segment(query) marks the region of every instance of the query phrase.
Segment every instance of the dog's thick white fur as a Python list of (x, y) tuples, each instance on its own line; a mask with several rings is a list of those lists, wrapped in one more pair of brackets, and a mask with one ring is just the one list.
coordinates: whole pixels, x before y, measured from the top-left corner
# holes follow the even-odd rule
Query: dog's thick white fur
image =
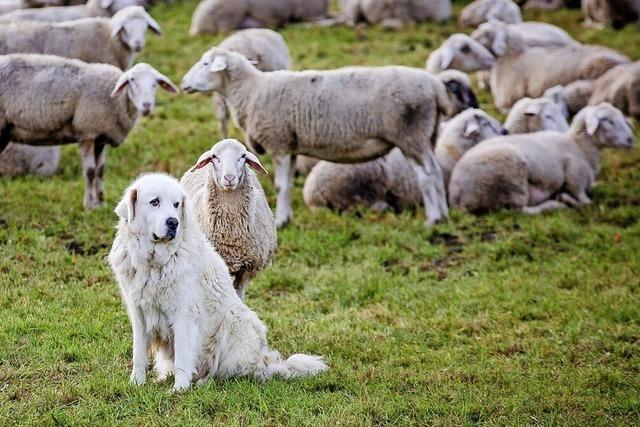
[(240, 376), (248, 376), (263, 380), (276, 376), (289, 378), (313, 375), (327, 369), (322, 357), (299, 354), (283, 359), (278, 352), (268, 347), (265, 326), (237, 295), (225, 263), (202, 233), (192, 214), (189, 200), (177, 180), (165, 174), (150, 174), (142, 176), (131, 184), (115, 211), (120, 218), (114, 243), (109, 255), (109, 262), (115, 274), (132, 323), (133, 335), (133, 368), (130, 380), (137, 385), (145, 382), (149, 353), (154, 353), (154, 367), (159, 381), (173, 373), (175, 377), (174, 391), (188, 389), (193, 381)]

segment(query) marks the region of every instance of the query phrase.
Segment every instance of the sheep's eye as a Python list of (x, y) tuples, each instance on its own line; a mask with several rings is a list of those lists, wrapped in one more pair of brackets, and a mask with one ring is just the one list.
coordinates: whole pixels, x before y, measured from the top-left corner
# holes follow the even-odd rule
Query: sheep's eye
[(245, 160), (246, 158), (246, 154), (243, 154), (240, 158), (240, 160)]
[(179, 202), (176, 202), (173, 204), (174, 208), (178, 208), (180, 204)]
[(465, 54), (470, 52), (470, 47), (467, 45), (463, 45), (461, 48), (461, 52), (465, 53)]
[(150, 201), (150, 204), (155, 207), (159, 206), (160, 202), (159, 198), (154, 198), (154, 199)]

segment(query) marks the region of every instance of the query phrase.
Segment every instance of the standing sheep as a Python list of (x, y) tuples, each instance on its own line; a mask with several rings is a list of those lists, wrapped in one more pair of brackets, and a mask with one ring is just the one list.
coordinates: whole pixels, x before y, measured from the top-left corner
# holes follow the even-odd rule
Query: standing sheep
[(172, 93), (178, 91), (171, 81), (147, 64), (138, 64), (124, 73), (117, 68), (107, 64), (88, 64), (81, 61), (53, 56), (30, 54), (13, 54), (0, 57), (0, 154), (11, 141), (32, 145), (56, 145), (79, 142), (85, 183), (84, 209), (92, 209), (103, 205), (103, 177), (106, 145), (118, 146), (123, 142), (137, 120), (138, 112), (148, 116), (154, 108), (157, 85)]
[(81, 5), (23, 9), (10, 12), (0, 16), (0, 22), (33, 21), (40, 21), (57, 22), (73, 20), (92, 17), (111, 17), (118, 11), (128, 6), (146, 6), (146, 0), (88, 0), (87, 4)]
[(409, 160), (417, 176), (426, 211), (427, 223), (431, 225), (448, 216), (442, 173), (431, 148), (437, 136), (437, 128), (440, 117), (448, 113), (451, 107), (444, 85), (434, 77), (421, 70), (398, 66), (373, 68), (355, 67), (325, 71), (277, 71), (266, 73), (258, 70), (242, 55), (224, 49), (214, 48), (203, 55), (184, 77), (182, 87), (188, 92), (218, 92), (224, 96), (233, 113), (234, 120), (244, 132), (247, 144), (258, 152), (269, 151), (275, 163), (275, 184), (277, 189), (276, 226), (281, 227), (287, 224), (292, 216), (291, 199), (296, 154), (302, 154), (338, 162), (355, 162), (373, 159), (388, 153), (393, 147), (398, 147)]
[[(239, 53), (243, 55), (253, 62), (257, 69), (266, 72), (291, 68), (291, 59), (289, 50), (283, 37), (278, 33), (269, 29), (248, 29), (239, 31), (230, 36), (222, 41), (218, 47)], [(213, 99), (214, 105), (214, 109), (219, 120), (221, 133), (225, 139), (228, 135), (228, 119), (229, 117), (228, 108), (224, 99), (221, 95), (215, 93)]]
[(26, 174), (33, 174), (43, 176), (49, 176), (55, 173), (58, 167), (60, 156), (60, 147), (56, 146), (52, 147), (36, 147), (27, 145), (10, 143), (7, 147), (0, 155), (0, 176), (10, 176), (14, 177)]
[(468, 27), (476, 27), (481, 24), (492, 19), (512, 24), (522, 22), (521, 12), (517, 4), (510, 0), (476, 0), (465, 7), (461, 12), (458, 19), (459, 26)]
[(448, 39), (444, 41), (440, 47), (432, 52), (427, 60), (426, 65), (427, 71), (434, 74), (448, 69), (452, 69), (467, 72), (490, 69), (495, 61), (494, 55), (489, 50), (466, 34), (458, 34), (451, 35)]
[(341, 11), (343, 16), (349, 24), (354, 25), (361, 20), (373, 24), (380, 24), (385, 27), (392, 28), (398, 28), (407, 23), (414, 22), (430, 21), (439, 22), (445, 21), (450, 18), (452, 9), (451, 0), (340, 0)]
[(545, 98), (539, 98), (535, 99), (527, 98), (523, 98), (514, 104), (510, 111), (505, 122), (505, 127), (510, 134), (530, 133), (545, 130), (563, 132), (569, 129), (569, 125), (561, 108), (557, 103), (552, 100)]
[[(323, 161), (317, 164), (306, 179), (303, 191), (305, 203), (311, 208), (327, 207), (341, 212), (358, 205), (363, 205), (375, 211), (388, 210), (392, 209), (397, 212), (418, 206), (421, 202), (419, 186), (415, 177), (411, 172), (409, 163), (399, 149), (393, 149), (388, 155), (372, 161), (351, 165), (334, 163)], [(475, 109), (468, 109), (450, 120), (437, 142), (435, 152), (446, 182), (455, 163), (465, 151), (485, 139), (507, 133), (499, 122), (481, 110)]]
[(517, 209), (534, 215), (547, 210), (581, 206), (591, 202), (586, 192), (592, 187), (600, 169), (600, 150), (605, 147), (632, 148), (634, 144), (633, 131), (620, 111), (605, 102), (597, 106), (586, 107), (574, 119), (568, 132), (540, 132), (494, 138), (486, 141), (466, 152), (455, 166), (449, 186), (449, 199), (452, 206), (470, 212), (481, 212), (507, 208)]
[(162, 34), (159, 24), (140, 6), (129, 6), (119, 11), (111, 18), (88, 18), (59, 23), (29, 21), (0, 25), (0, 54), (17, 53), (37, 53), (54, 55), (77, 59), (91, 63), (106, 63), (125, 69), (131, 65), (135, 57), (145, 46), (147, 27), (158, 35)]
[(318, 21), (328, 17), (329, 0), (324, 0), (202, 0), (197, 6), (192, 18), (190, 34), (216, 34), (222, 32), (229, 32), (237, 29), (262, 27), (271, 28), (279, 28), (290, 22), (297, 22)]
[(250, 152), (236, 140), (226, 139), (216, 144), (210, 150), (201, 155), (195, 166), (183, 175), (181, 183), (193, 203), (196, 218), (202, 230), (224, 260), (229, 269), (235, 289), (243, 300), (249, 281), (269, 264), (276, 250), (277, 242), (275, 222), (261, 185), (255, 175), (249, 168), (263, 174), (267, 173), (256, 156)]

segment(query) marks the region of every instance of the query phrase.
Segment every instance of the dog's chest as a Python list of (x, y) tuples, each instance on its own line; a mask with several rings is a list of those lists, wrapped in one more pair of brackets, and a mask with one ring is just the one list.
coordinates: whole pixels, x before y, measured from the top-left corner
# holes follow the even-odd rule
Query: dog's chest
[(150, 270), (143, 274), (136, 274), (130, 294), (131, 300), (141, 311), (143, 315), (145, 325), (148, 332), (154, 331), (164, 337), (168, 336), (170, 332), (170, 326), (174, 321), (178, 307), (180, 300), (181, 302), (179, 285), (168, 279), (161, 271), (155, 270)]

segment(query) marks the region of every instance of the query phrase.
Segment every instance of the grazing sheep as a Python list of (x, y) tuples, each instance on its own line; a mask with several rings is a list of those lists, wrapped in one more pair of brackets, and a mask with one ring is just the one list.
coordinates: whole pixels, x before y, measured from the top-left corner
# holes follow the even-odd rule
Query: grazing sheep
[(17, 53), (37, 53), (54, 55), (78, 59), (91, 63), (106, 63), (125, 69), (131, 65), (135, 57), (145, 46), (147, 27), (157, 34), (162, 34), (159, 24), (140, 6), (129, 6), (119, 11), (111, 18), (88, 18), (59, 23), (28, 21), (6, 25), (0, 25), (0, 54)]
[(495, 60), (494, 56), (489, 50), (467, 35), (463, 34), (454, 34), (444, 41), (440, 47), (432, 52), (426, 62), (426, 70), (434, 74), (449, 69), (453, 69), (468, 72), (489, 69), (494, 64)]
[(255, 175), (249, 168), (263, 174), (267, 173), (256, 156), (250, 152), (237, 140), (225, 139), (200, 156), (195, 166), (183, 175), (181, 183), (192, 201), (196, 218), (202, 230), (224, 260), (229, 269), (235, 290), (243, 301), (249, 281), (269, 264), (276, 250), (277, 242), (275, 222), (261, 185)]
[(549, 11), (555, 10), (566, 7), (571, 8), (580, 8), (581, 0), (521, 0), (518, 2), (522, 9), (536, 10)]
[(237, 29), (262, 27), (271, 28), (279, 28), (290, 22), (299, 22), (318, 21), (328, 17), (329, 0), (236, 0), (232, 1), (224, 0), (202, 0), (196, 8), (192, 18), (190, 34), (214, 34), (232, 31)]
[(464, 8), (459, 15), (458, 24), (464, 27), (476, 27), (481, 24), (492, 19), (512, 24), (522, 22), (520, 10), (517, 4), (509, 0), (476, 0)]
[(449, 199), (452, 206), (470, 212), (481, 212), (507, 208), (517, 209), (527, 213), (534, 214), (553, 209), (582, 206), (591, 202), (586, 192), (592, 187), (600, 169), (600, 150), (605, 147), (632, 148), (634, 144), (633, 132), (622, 113), (609, 104), (603, 103), (596, 106), (590, 106), (580, 111), (573, 120), (570, 130), (566, 132), (549, 131), (500, 137), (485, 141), (465, 153), (454, 168), (449, 186)]
[[(350, 165), (321, 161), (312, 170), (306, 180), (303, 191), (305, 203), (311, 208), (325, 207), (342, 212), (352, 207), (362, 205), (374, 211), (393, 210), (397, 212), (418, 206), (421, 202), (420, 192), (416, 178), (411, 172), (409, 163), (399, 149), (393, 149), (388, 155), (372, 161)], [(453, 166), (464, 152), (482, 140), (507, 133), (499, 122), (481, 110), (475, 109), (467, 109), (450, 120), (447, 126), (438, 139), (435, 152), (446, 182)]]
[(539, 98), (535, 99), (527, 98), (523, 98), (514, 104), (510, 111), (505, 122), (505, 127), (510, 134), (530, 133), (545, 130), (564, 132), (569, 129), (569, 125), (563, 112), (561, 107), (554, 101), (546, 98)]
[(505, 113), (518, 100), (527, 96), (535, 98), (541, 97), (547, 89), (557, 85), (565, 85), (577, 80), (597, 78), (608, 70), (618, 65), (631, 62), (628, 58), (613, 50), (599, 46), (585, 45), (575, 43), (559, 48), (527, 48), (522, 38), (516, 34), (508, 33), (506, 42), (494, 43), (493, 51), (499, 56), (492, 69), (491, 82), (491, 90), (496, 107)]
[(179, 90), (164, 76), (147, 64), (138, 64), (124, 73), (116, 67), (106, 64), (88, 64), (81, 61), (54, 56), (30, 54), (13, 54), (0, 56), (0, 154), (11, 141), (32, 145), (56, 145), (79, 142), (85, 183), (84, 208), (91, 209), (101, 206), (103, 202), (103, 174), (106, 145), (118, 146), (123, 142), (137, 120), (138, 112), (148, 116), (154, 108), (157, 84), (174, 93)]
[(55, 173), (58, 167), (60, 156), (60, 147), (56, 146), (52, 147), (36, 147), (27, 145), (10, 143), (7, 147), (0, 155), (0, 176), (10, 176), (14, 177), (26, 174), (33, 174), (43, 176), (49, 176)]
[(429, 21), (440, 22), (445, 21), (450, 18), (452, 9), (451, 0), (341, 0), (340, 3), (342, 14), (349, 24), (354, 25), (361, 20), (371, 24), (380, 24), (385, 27), (392, 28), (398, 28), (408, 23), (415, 22)]
[(422, 70), (399, 66), (383, 67), (351, 67), (337, 70), (296, 72), (287, 70), (264, 73), (258, 70), (242, 55), (224, 49), (214, 48), (203, 55), (184, 77), (182, 85), (187, 92), (202, 92), (215, 91), (223, 95), (232, 111), (234, 120), (244, 132), (247, 143), (257, 152), (268, 151), (272, 156), (275, 166), (275, 184), (278, 192), (276, 212), (276, 226), (283, 227), (292, 217), (291, 198), (296, 154), (303, 154), (338, 162), (355, 162), (373, 159), (388, 153), (393, 147), (398, 147), (409, 160), (418, 178), (426, 209), (427, 223), (432, 224), (446, 217), (448, 213), (441, 172), (431, 148), (437, 136), (437, 128), (440, 116), (449, 112), (451, 106), (445, 87), (439, 80)]
[(88, 0), (86, 4), (80, 5), (22, 9), (13, 11), (0, 16), (0, 22), (33, 21), (38, 21), (59, 22), (94, 17), (111, 17), (118, 11), (128, 6), (146, 6), (146, 0)]
[(57, 6), (79, 5), (85, 2), (82, 0), (0, 0), (0, 15), (19, 9), (48, 7)]
[(601, 29), (608, 26), (618, 29), (629, 23), (637, 22), (640, 18), (640, 0), (582, 0), (581, 6), (585, 19), (585, 26)]
[[(291, 59), (289, 50), (283, 37), (278, 33), (269, 29), (245, 29), (237, 32), (223, 40), (218, 47), (239, 53), (243, 55), (253, 62), (257, 69), (265, 72), (291, 68)], [(228, 122), (229, 114), (227, 105), (222, 96), (218, 94), (214, 94), (213, 100), (214, 104), (214, 109), (220, 122), (220, 129), (223, 137), (227, 139), (228, 133)]]
[(571, 83), (564, 87), (560, 86), (554, 87), (545, 92), (545, 96), (549, 97), (566, 109), (568, 113), (572, 114), (587, 105), (596, 105), (602, 102), (609, 102), (625, 114), (640, 119), (640, 61), (635, 63), (620, 65), (611, 69), (595, 80), (583, 80)]

